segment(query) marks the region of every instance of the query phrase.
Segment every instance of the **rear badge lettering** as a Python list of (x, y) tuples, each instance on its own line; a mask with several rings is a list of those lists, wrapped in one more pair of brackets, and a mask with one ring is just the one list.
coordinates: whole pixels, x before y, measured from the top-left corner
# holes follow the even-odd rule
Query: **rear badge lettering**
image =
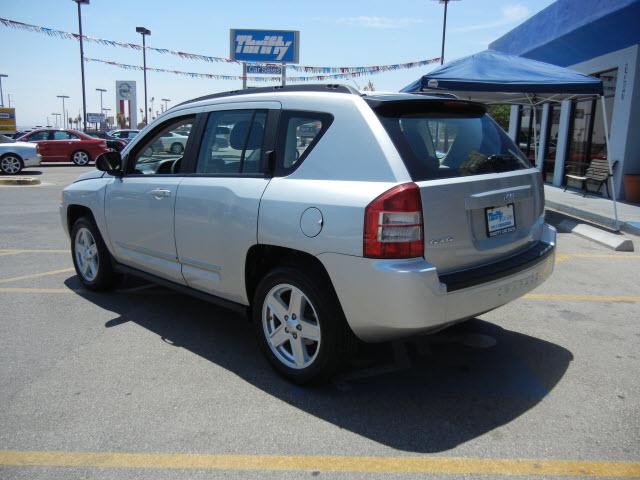
[(445, 237), (437, 239), (433, 239), (429, 241), (429, 245), (432, 246), (439, 246), (450, 243), (454, 241), (454, 238), (451, 236), (447, 236), (449, 237)]

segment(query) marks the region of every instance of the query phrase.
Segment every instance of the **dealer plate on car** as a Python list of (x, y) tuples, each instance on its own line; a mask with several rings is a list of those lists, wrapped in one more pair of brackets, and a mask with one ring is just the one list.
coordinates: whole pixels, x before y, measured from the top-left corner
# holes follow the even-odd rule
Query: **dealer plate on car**
[(490, 207), (485, 209), (487, 226), (487, 232), (489, 237), (493, 237), (499, 235), (509, 233), (515, 231), (516, 227), (515, 223), (514, 204), (512, 203), (504, 206)]

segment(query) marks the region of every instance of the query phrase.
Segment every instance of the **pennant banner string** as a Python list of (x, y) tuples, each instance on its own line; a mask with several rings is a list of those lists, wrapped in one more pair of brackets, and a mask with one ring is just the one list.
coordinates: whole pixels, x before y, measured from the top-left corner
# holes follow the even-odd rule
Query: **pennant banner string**
[[(288, 82), (326, 81), (324, 80), (343, 79), (364, 76), (407, 68), (399, 65), (372, 71), (357, 71), (344, 73), (304, 76), (293, 76), (285, 78)], [(229, 75), (192, 72), (150, 67), (145, 67), (149, 71), (161, 73), (167, 73), (194, 78), (202, 78), (218, 80), (242, 80), (244, 76), (238, 75)], [(93, 62), (111, 65), (127, 70), (144, 70), (143, 66), (127, 64), (106, 60), (84, 57), (85, 62)], [(263, 82), (281, 82), (282, 76), (246, 76), (248, 81), (260, 83)]]
[[(430, 59), (396, 64), (384, 65), (337, 67), (331, 67), (296, 65), (287, 64), (287, 69), (307, 73), (334, 74), (348, 74), (352, 77), (354, 73), (375, 73), (400, 69), (415, 68), (439, 62), (440, 57)], [(0, 24), (6, 27), (44, 34), (52, 37), (80, 41), (80, 34), (68, 32), (20, 22), (0, 17)], [(170, 54), (185, 59), (217, 63), (228, 63), (241, 64), (242, 62), (229, 58), (189, 53), (169, 49), (145, 46), (147, 50), (163, 54)], [(142, 50), (144, 46), (134, 43), (122, 42), (83, 35), (83, 40), (105, 46), (118, 47), (136, 50)]]

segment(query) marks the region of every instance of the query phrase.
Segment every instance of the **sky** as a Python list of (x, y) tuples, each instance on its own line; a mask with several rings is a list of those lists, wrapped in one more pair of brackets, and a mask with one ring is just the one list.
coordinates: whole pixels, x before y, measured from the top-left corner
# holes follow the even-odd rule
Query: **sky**
[[(126, 42), (141, 43), (141, 36), (135, 32), (136, 26), (144, 26), (152, 31), (147, 44), (155, 47), (222, 57), (229, 57), (229, 28), (300, 30), (300, 64), (318, 66), (360, 66), (403, 63), (440, 56), (443, 14), (443, 7), (437, 0), (325, 0), (318, 2), (295, 0), (250, 0), (221, 2), (217, 0), (93, 0), (82, 8), (84, 35)], [(2, 79), (5, 107), (10, 94), (19, 127), (54, 124), (54, 112), (62, 112), (61, 102), (56, 95), (69, 95), (66, 107), (70, 116), (78, 116), (82, 107), (79, 42), (7, 28), (0, 25), (0, 43), (3, 47), (0, 59), (0, 72), (9, 76)], [(554, 0), (462, 0), (450, 2), (448, 10), (445, 60), (452, 60), (486, 49), (488, 44), (549, 5)], [(0, 17), (55, 29), (78, 32), (76, 3), (71, 0), (0, 0)], [(148, 98), (154, 97), (153, 111), (160, 110), (160, 98), (171, 98), (169, 106), (206, 94), (241, 88), (241, 82), (189, 78), (165, 73), (147, 72)], [(100, 95), (96, 88), (106, 89), (103, 105), (115, 111), (115, 80), (136, 80), (139, 106), (143, 104), (143, 73), (96, 63), (85, 63), (87, 112), (100, 112)], [(147, 52), (147, 66), (193, 72), (241, 75), (241, 66), (188, 60), (171, 55)], [(437, 65), (339, 81), (361, 89), (370, 79), (378, 91), (397, 91)], [(128, 64), (142, 65), (142, 52), (84, 42), (85, 56)]]

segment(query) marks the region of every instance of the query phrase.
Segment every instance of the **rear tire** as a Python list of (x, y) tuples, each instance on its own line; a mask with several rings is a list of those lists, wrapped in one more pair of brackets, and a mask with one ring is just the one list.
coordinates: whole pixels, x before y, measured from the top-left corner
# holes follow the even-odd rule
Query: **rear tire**
[(257, 286), (253, 302), (253, 321), (261, 349), (275, 370), (290, 381), (299, 384), (320, 383), (326, 381), (340, 369), (347, 367), (350, 358), (357, 348), (357, 340), (347, 323), (334, 291), (326, 279), (319, 274), (311, 275), (292, 268), (278, 268), (268, 273)]
[(0, 169), (3, 174), (10, 175), (16, 175), (20, 173), (24, 167), (24, 163), (21, 157), (15, 154), (10, 153), (5, 155), (0, 158)]
[(91, 290), (106, 290), (112, 288), (117, 280), (117, 275), (113, 269), (111, 256), (102, 238), (98, 229), (92, 219), (87, 217), (81, 217), (75, 221), (71, 230), (71, 248), (74, 265), (77, 274), (84, 287)]
[(78, 150), (73, 153), (71, 157), (72, 162), (77, 166), (87, 166), (91, 160), (91, 159), (88, 153), (84, 151), (80, 150)]

